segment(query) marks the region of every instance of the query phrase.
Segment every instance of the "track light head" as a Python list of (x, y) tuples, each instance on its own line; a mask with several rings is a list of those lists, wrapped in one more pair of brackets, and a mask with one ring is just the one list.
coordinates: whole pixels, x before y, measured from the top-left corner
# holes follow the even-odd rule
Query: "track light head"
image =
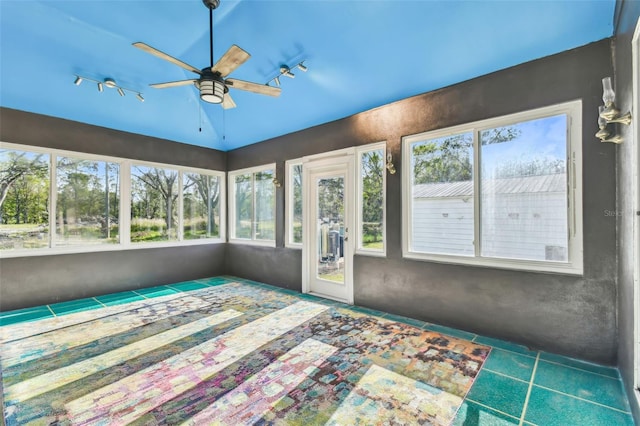
[(280, 74), (286, 76), (290, 78), (294, 78), (296, 76), (292, 73), (291, 73), (290, 69), (288, 66), (284, 65), (280, 67)]
[(275, 77), (274, 81), (275, 85), (279, 87), (280, 85), (280, 81), (279, 77)]
[(76, 78), (74, 82), (75, 85), (80, 85), (82, 83), (83, 79), (82, 77), (78, 76), (76, 76)]
[(307, 72), (308, 71), (308, 67), (306, 67), (301, 61), (297, 66), (297, 68), (304, 72)]
[(118, 90), (117, 88), (119, 95), (120, 93), (120, 96), (124, 97), (125, 95), (125, 93), (122, 88), (118, 87)]
[(99, 82), (97, 84), (98, 90), (99, 92), (103, 92), (103, 83)]
[(144, 102), (144, 98), (143, 97), (139, 92), (136, 96), (140, 102)]

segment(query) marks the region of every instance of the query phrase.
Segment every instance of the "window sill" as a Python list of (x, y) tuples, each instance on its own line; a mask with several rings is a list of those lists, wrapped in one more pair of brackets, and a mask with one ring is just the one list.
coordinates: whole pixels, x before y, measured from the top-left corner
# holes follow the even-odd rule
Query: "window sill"
[(356, 249), (355, 253), (356, 255), (360, 255), (374, 257), (387, 258), (386, 251), (373, 250), (369, 250), (361, 248), (357, 249)]
[(230, 238), (229, 243), (233, 244), (246, 245), (256, 246), (269, 247), (275, 248), (276, 246), (275, 240), (259, 240), (237, 239), (231, 239)]
[(196, 246), (197, 245), (217, 244), (224, 243), (224, 240), (218, 238), (216, 239), (201, 239), (176, 242), (140, 243), (118, 244), (91, 245), (85, 246), (63, 246), (54, 248), (32, 249), (5, 251), (0, 251), (0, 259), (11, 258), (47, 256), (56, 255), (77, 254), (105, 252), (160, 248)]
[(404, 251), (403, 258), (414, 260), (425, 261), (448, 264), (475, 266), (496, 269), (503, 269), (532, 272), (560, 274), (579, 276), (583, 275), (583, 267), (571, 264), (551, 263), (536, 261), (515, 260), (509, 259), (484, 258), (428, 254)]

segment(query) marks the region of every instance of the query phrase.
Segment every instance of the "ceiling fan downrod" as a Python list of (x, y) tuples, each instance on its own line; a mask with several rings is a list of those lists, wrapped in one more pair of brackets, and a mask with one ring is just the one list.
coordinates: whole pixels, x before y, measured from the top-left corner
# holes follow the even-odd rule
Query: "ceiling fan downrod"
[(214, 64), (213, 55), (213, 10), (217, 8), (220, 4), (220, 0), (202, 0), (204, 5), (209, 9), (209, 15), (210, 37), (210, 62), (212, 68)]

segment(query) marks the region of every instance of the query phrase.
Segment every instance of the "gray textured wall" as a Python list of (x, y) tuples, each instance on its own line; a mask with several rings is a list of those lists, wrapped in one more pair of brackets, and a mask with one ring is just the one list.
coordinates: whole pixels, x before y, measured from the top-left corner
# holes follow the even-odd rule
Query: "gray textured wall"
[(132, 250), (60, 255), (25, 257), (2, 259), (0, 264), (2, 285), (0, 291), (1, 297), (0, 307), (3, 311), (14, 309), (19, 305), (34, 306), (118, 292), (224, 274), (225, 244), (202, 245), (179, 247), (136, 249)]
[[(385, 140), (394, 157), (398, 173), (387, 177), (387, 260), (356, 255), (354, 269), (355, 304), (402, 314), (487, 335), (523, 343), (532, 347), (613, 365), (617, 357), (616, 300), (616, 219), (603, 217), (603, 210), (615, 208), (615, 147), (598, 143), (594, 135), (597, 130), (597, 108), (601, 101), (601, 78), (613, 74), (610, 39), (504, 70), (443, 89), (403, 100), (347, 118), (228, 152), (228, 171), (275, 161), (282, 167), (285, 160), (331, 150)], [(400, 148), (402, 136), (559, 103), (577, 99), (583, 100), (584, 277), (499, 270), (401, 259), (401, 163)], [(262, 279), (273, 284), (287, 286), (292, 282), (299, 290), (301, 275), (298, 250), (284, 248), (282, 243), (283, 227), (279, 221), (277, 246), (282, 256), (274, 256), (260, 248), (244, 246), (242, 262), (228, 255), (226, 262), (227, 272), (239, 276), (253, 275), (255, 271), (273, 272)], [(278, 216), (284, 215), (284, 202), (280, 197), (277, 206)]]
[[(618, 263), (618, 324), (619, 330), (618, 363), (636, 422), (640, 424), (640, 407), (634, 395), (633, 359), (634, 349), (634, 313), (634, 294), (633, 271), (634, 267), (633, 238), (633, 224), (635, 211), (633, 191), (637, 189), (632, 172), (633, 161), (637, 162), (638, 158), (633, 156), (633, 144), (638, 145), (640, 141), (635, 141), (632, 133), (634, 126), (618, 126), (626, 141), (617, 148), (617, 195), (618, 203), (616, 207), (618, 223), (619, 254)], [(621, 110), (627, 111), (632, 108), (636, 117), (640, 112), (640, 105), (632, 105), (632, 50), (631, 43), (634, 30), (640, 16), (640, 1), (622, 1), (617, 3), (617, 22), (615, 48), (615, 87), (617, 98), (616, 103)]]
[[(0, 259), (0, 309), (4, 311), (26, 307), (174, 282), (223, 274), (224, 270), (225, 244), (204, 245), (79, 254), (53, 255)], [(226, 170), (226, 153), (158, 139), (5, 108), (0, 108), (0, 141), (142, 160), (217, 170)]]

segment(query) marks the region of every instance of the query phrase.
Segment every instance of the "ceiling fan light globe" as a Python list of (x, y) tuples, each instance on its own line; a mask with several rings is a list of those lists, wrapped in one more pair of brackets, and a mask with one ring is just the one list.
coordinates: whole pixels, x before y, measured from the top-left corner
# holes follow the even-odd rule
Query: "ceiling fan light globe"
[(225, 90), (225, 86), (222, 82), (215, 80), (201, 80), (199, 83), (200, 96), (203, 101), (210, 103), (219, 104), (223, 102)]

